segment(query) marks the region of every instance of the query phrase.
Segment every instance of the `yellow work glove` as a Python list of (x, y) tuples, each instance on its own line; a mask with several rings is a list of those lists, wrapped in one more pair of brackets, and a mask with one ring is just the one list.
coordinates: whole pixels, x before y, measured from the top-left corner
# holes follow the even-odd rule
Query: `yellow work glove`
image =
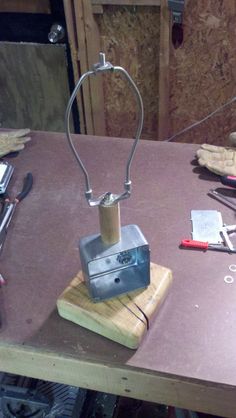
[[(216, 146), (208, 144), (203, 144), (197, 152), (197, 156), (199, 165), (205, 167), (214, 173), (223, 176), (227, 175), (236, 176), (236, 148), (230, 147)], [(229, 141), (232, 145), (236, 145), (236, 132), (234, 132), (229, 135)]]
[(6, 155), (11, 152), (18, 151), (22, 150), (23, 149), (25, 145), (23, 145), (31, 139), (31, 138), (25, 135), (29, 134), (30, 130), (31, 129), (22, 129), (20, 130), (13, 131), (7, 132), (0, 132), (0, 157), (2, 157)]

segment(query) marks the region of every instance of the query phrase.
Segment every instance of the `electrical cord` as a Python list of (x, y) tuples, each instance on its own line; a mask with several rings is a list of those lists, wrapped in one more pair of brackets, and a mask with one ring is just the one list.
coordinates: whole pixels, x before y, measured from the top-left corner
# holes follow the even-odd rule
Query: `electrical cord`
[(196, 122), (187, 127), (182, 130), (178, 132), (172, 136), (164, 140), (164, 142), (170, 142), (172, 141), (179, 136), (193, 128), (194, 128), (197, 126), (198, 126), (213, 116), (217, 113), (225, 108), (231, 104), (235, 101), (236, 101), (236, 96), (235, 96), (227, 102), (215, 110), (199, 121)]

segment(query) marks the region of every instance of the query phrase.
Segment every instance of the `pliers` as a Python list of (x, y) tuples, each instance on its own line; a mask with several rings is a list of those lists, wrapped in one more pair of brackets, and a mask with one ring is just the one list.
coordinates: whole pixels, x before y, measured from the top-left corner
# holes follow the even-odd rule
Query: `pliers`
[(15, 211), (17, 205), (27, 196), (31, 189), (33, 184), (33, 178), (32, 173), (27, 173), (27, 174), (24, 179), (23, 183), (23, 187), (21, 191), (15, 198), (12, 199), (11, 200), (7, 191), (3, 194), (2, 199), (2, 208), (0, 214), (0, 253), (2, 251), (6, 236), (9, 225)]
[(230, 248), (227, 246), (215, 244), (211, 244), (211, 243), (193, 240), (188, 239), (184, 239), (181, 241), (180, 248), (188, 248), (204, 250), (212, 250), (231, 253), (236, 253), (236, 249), (232, 248)]

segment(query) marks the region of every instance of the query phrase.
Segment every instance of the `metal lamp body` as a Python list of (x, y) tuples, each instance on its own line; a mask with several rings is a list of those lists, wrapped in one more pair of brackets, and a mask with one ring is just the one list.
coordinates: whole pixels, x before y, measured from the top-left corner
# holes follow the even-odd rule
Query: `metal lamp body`
[(95, 303), (101, 301), (135, 290), (147, 287), (150, 283), (150, 251), (148, 243), (137, 225), (128, 225), (121, 228), (121, 237), (120, 241), (112, 245), (107, 245), (103, 242), (100, 234), (93, 235), (82, 238), (79, 243), (79, 248), (83, 274), (87, 286), (91, 297)]

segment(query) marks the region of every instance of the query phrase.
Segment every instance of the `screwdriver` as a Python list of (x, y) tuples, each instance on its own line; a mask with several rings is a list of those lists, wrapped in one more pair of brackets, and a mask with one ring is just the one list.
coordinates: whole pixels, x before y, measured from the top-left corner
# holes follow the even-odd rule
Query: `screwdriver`
[(5, 284), (6, 284), (6, 282), (1, 273), (0, 274), (0, 287)]
[(220, 180), (222, 184), (235, 188), (236, 188), (236, 176), (222, 176), (221, 175)]
[(236, 202), (233, 201), (233, 199), (229, 198), (226, 196), (220, 193), (216, 190), (211, 189), (208, 193), (209, 196), (214, 198), (232, 209), (236, 211)]
[(192, 248), (206, 250), (214, 250), (224, 252), (232, 253), (236, 253), (236, 249), (230, 249), (227, 247), (220, 245), (211, 244), (207, 242), (204, 242), (195, 240), (183, 239), (180, 246), (183, 248)]

